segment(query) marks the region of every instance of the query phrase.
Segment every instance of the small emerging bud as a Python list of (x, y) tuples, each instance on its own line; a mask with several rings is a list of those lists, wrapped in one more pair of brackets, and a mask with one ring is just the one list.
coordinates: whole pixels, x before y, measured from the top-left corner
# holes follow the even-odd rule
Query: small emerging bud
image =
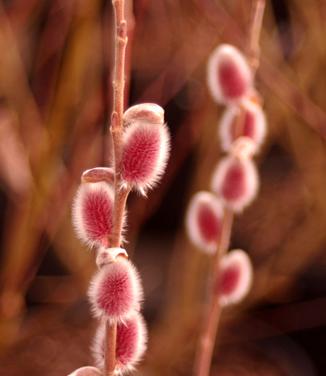
[(254, 155), (256, 150), (256, 146), (254, 142), (251, 138), (242, 136), (234, 141), (231, 146), (230, 149), (230, 154), (236, 158), (245, 160), (247, 159), (251, 159)]
[[(245, 101), (243, 106), (241, 109), (236, 106), (231, 106), (224, 111), (219, 127), (219, 133), (223, 151), (230, 151), (232, 143), (241, 136), (247, 137), (253, 140), (255, 145), (255, 152), (257, 152), (265, 139), (266, 133), (266, 121), (264, 113), (260, 106), (249, 101)], [(240, 113), (244, 110), (244, 114)]]
[(143, 292), (138, 272), (131, 262), (122, 257), (118, 257), (115, 262), (105, 265), (96, 273), (91, 282), (88, 294), (91, 305), (95, 316), (99, 317), (105, 314), (109, 320), (116, 321), (126, 320), (132, 313), (134, 310), (138, 310), (143, 296)]
[(163, 174), (166, 166), (169, 154), (169, 134), (166, 125), (139, 121), (131, 124), (124, 130), (123, 148), (121, 162), (121, 174), (122, 178), (126, 184), (137, 189), (144, 194), (150, 188), (156, 184)]
[(195, 194), (191, 200), (186, 217), (186, 227), (188, 235), (192, 242), (199, 248), (208, 253), (213, 253), (216, 251), (217, 243), (220, 237), (223, 211), (222, 204), (216, 196), (209, 192), (202, 191)]
[(107, 183), (101, 182), (96, 183), (83, 183), (79, 188), (75, 197), (72, 210), (72, 219), (77, 236), (86, 244), (92, 246), (108, 246), (108, 236), (111, 234), (112, 228), (113, 196), (113, 190)]
[(96, 264), (100, 270), (104, 265), (106, 265), (116, 261), (117, 257), (123, 257), (127, 259), (128, 259), (128, 255), (125, 249), (119, 248), (110, 248), (100, 247), (97, 252), (96, 260)]
[(114, 181), (114, 172), (112, 168), (100, 167), (97, 167), (84, 171), (81, 177), (82, 184), (83, 183), (91, 183), (102, 182), (106, 182), (111, 185), (113, 185)]
[(221, 161), (217, 166), (213, 174), (211, 186), (213, 191), (220, 196), (226, 206), (230, 208), (235, 212), (241, 212), (246, 206), (250, 204), (257, 194), (259, 184), (258, 175), (254, 164), (250, 159), (240, 158), (242, 159), (232, 156), (228, 156)]
[[(117, 328), (116, 359), (117, 363), (116, 368), (116, 374), (123, 374), (134, 369), (135, 365), (140, 361), (146, 351), (147, 337), (147, 332), (146, 325), (140, 313), (134, 312), (132, 316), (128, 319), (118, 323)], [(105, 329), (106, 324), (104, 320), (100, 325), (95, 336), (92, 349), (96, 365), (102, 370), (104, 367)]]
[(82, 367), (76, 370), (67, 376), (100, 376), (102, 375), (101, 371), (97, 368), (89, 366), (84, 366), (86, 367)]
[(127, 126), (136, 122), (146, 122), (150, 124), (164, 124), (164, 111), (162, 107), (156, 104), (152, 103), (143, 103), (141, 104), (135, 105), (126, 110), (123, 115), (123, 119), (125, 126)]
[(252, 265), (249, 257), (243, 250), (232, 250), (222, 258), (220, 264), (220, 273), (216, 287), (216, 291), (220, 297), (220, 304), (224, 306), (237, 303), (245, 297), (251, 288), (253, 271), (252, 270)]
[(228, 103), (240, 100), (246, 96), (252, 87), (253, 76), (249, 66), (245, 58), (240, 51), (233, 46), (227, 44), (223, 44), (216, 48), (211, 55), (208, 62), (208, 86), (213, 97), (218, 103)]

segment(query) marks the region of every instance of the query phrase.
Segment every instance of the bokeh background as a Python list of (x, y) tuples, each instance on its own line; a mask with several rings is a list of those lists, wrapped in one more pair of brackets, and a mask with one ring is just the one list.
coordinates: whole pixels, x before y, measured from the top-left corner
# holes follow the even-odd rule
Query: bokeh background
[[(96, 324), (89, 314), (89, 307), (85, 296), (89, 280), (95, 270), (94, 255), (82, 247), (73, 232), (70, 213), (71, 203), (83, 169), (110, 164), (110, 138), (108, 134), (108, 121), (111, 108), (111, 71), (113, 58), (111, 2), (102, 0), (2, 0), (0, 4), (0, 214), (1, 227), (0, 322), (0, 375), (65, 376), (74, 369), (92, 363), (89, 348)], [(268, 0), (261, 38), (261, 63), (257, 76), (257, 87), (263, 98), (269, 126), (269, 134), (263, 150), (257, 159), (261, 180), (259, 196), (252, 206), (236, 219), (232, 237), (232, 247), (244, 248), (251, 256), (255, 269), (254, 286), (248, 298), (240, 305), (224, 311), (211, 375), (313, 376), (326, 374), (326, 238), (326, 147), (326, 0)], [(206, 60), (213, 48), (224, 41), (245, 50), (248, 39), (251, 0), (126, 0), (129, 34), (126, 102), (130, 104), (146, 101), (156, 102), (165, 108), (167, 121), (172, 135), (172, 152), (166, 175), (159, 186), (145, 199), (132, 193), (128, 202), (129, 213), (128, 250), (141, 272), (145, 287), (144, 313), (150, 329), (149, 351), (136, 374), (147, 376), (190, 375), (205, 299), (210, 259), (199, 253), (187, 240), (183, 223), (188, 201), (195, 191), (208, 188), (212, 169), (221, 156), (217, 135), (217, 127), (222, 108), (213, 103), (206, 88)]]

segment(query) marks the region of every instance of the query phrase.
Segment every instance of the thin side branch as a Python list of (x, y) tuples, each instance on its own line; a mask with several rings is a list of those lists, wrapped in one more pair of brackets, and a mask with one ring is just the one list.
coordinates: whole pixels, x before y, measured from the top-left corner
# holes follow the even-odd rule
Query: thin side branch
[(249, 63), (251, 67), (254, 75), (259, 66), (260, 60), (260, 43), (259, 43), (262, 26), (264, 13), (266, 4), (266, 0), (255, 0), (254, 5), (252, 11), (252, 15), (250, 24), (251, 26), (249, 37), (248, 49), (248, 53)]

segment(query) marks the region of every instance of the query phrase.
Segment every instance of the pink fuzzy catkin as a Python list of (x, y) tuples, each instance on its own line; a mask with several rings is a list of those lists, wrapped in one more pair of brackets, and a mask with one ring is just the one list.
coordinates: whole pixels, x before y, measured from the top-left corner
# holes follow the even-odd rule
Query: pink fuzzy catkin
[(221, 233), (221, 225), (223, 213), (222, 205), (220, 201), (216, 196), (209, 192), (202, 191), (195, 194), (190, 202), (186, 217), (186, 227), (189, 238), (195, 245), (205, 252), (212, 254), (216, 251), (216, 247)]
[(131, 111), (131, 115), (125, 116), (128, 125), (125, 129), (123, 137), (123, 148), (121, 160), (121, 176), (127, 186), (138, 189), (143, 194), (157, 183), (163, 174), (168, 160), (170, 145), (170, 139), (168, 129), (163, 123), (158, 123), (161, 115), (153, 114), (148, 110), (142, 112), (141, 108), (133, 112), (130, 109), (126, 112)]
[(222, 44), (213, 51), (208, 62), (208, 71), (207, 75), (208, 79), (208, 84), (212, 97), (219, 103), (226, 104), (239, 101), (245, 97), (252, 87), (253, 81), (252, 73), (246, 60), (240, 51), (233, 46), (226, 44)]
[(211, 186), (213, 191), (223, 200), (224, 204), (235, 212), (241, 212), (246, 206), (250, 204), (257, 194), (259, 184), (257, 171), (255, 166), (251, 159), (247, 158), (238, 158), (232, 155), (226, 157), (219, 162), (213, 174)]
[(82, 183), (79, 188), (75, 197), (72, 210), (72, 217), (74, 228), (79, 239), (89, 246), (108, 246), (108, 238), (112, 230), (113, 195), (113, 190), (110, 185), (104, 182), (99, 182), (97, 183)]
[(103, 266), (95, 275), (92, 279), (88, 293), (89, 299), (95, 316), (98, 317), (105, 315), (109, 320), (116, 321), (126, 320), (132, 314), (134, 310), (138, 310), (143, 297), (143, 292), (139, 275), (136, 269), (130, 261), (122, 257), (118, 257), (116, 261)]
[[(134, 369), (135, 365), (140, 361), (146, 351), (147, 337), (147, 332), (146, 325), (140, 313), (134, 312), (132, 316), (122, 322), (118, 323), (117, 328), (116, 359), (117, 363), (115, 374), (123, 374)], [(99, 326), (93, 342), (92, 350), (96, 365), (102, 370), (104, 366), (105, 331), (105, 320)]]
[[(238, 106), (231, 106), (226, 109), (223, 115), (218, 129), (222, 147), (223, 150), (229, 152), (232, 144), (236, 139), (243, 136), (249, 138), (254, 141), (255, 149), (254, 151), (257, 152), (265, 139), (266, 133), (266, 119), (263, 111), (260, 106), (248, 100), (243, 102), (241, 109)], [(238, 119), (241, 110), (244, 112), (243, 124), (238, 125)]]
[(220, 300), (220, 304), (224, 306), (237, 303), (245, 297), (249, 291), (252, 283), (252, 276), (253, 274), (251, 262), (247, 254), (241, 250), (233, 250), (223, 257), (220, 264), (220, 272), (216, 286), (216, 291), (219, 295)]

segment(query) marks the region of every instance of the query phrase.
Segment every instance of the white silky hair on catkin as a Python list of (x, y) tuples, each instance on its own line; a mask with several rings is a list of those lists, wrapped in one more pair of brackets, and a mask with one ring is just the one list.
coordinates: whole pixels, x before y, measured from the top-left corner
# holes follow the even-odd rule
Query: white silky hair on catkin
[(124, 124), (127, 126), (135, 122), (147, 122), (151, 124), (164, 124), (164, 109), (160, 106), (154, 103), (142, 103), (140, 104), (134, 105), (130, 107), (124, 112), (123, 117)]
[(78, 369), (69, 374), (68, 376), (101, 376), (102, 374), (102, 373), (98, 368), (89, 366), (85, 366)]

